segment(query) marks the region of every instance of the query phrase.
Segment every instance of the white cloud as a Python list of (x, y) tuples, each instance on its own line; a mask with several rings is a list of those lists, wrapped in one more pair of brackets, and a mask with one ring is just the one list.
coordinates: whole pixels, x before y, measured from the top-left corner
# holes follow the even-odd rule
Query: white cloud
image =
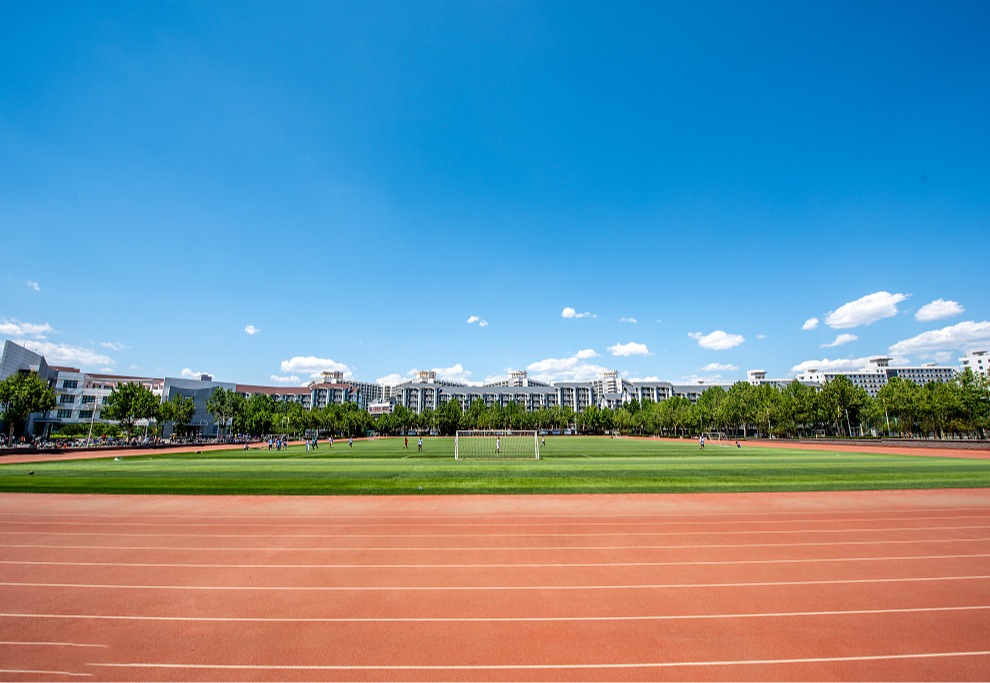
[(244, 327), (244, 332), (252, 336), (257, 334), (261, 332), (261, 329), (256, 327), (251, 324)]
[(375, 382), (382, 385), (389, 386), (394, 386), (406, 381), (408, 381), (409, 377), (404, 377), (395, 372), (390, 374), (376, 379)]
[(638, 320), (636, 318), (630, 317), (623, 317), (618, 320), (621, 322), (629, 323), (634, 324), (638, 324)]
[(488, 322), (480, 317), (475, 315), (471, 315), (467, 320), (467, 324), (473, 324), (477, 323), (481, 327), (483, 328), (488, 326)]
[(897, 315), (897, 304), (907, 299), (907, 295), (899, 293), (894, 294), (884, 291), (867, 295), (854, 301), (844, 304), (834, 311), (827, 314), (825, 322), (828, 326), (837, 329), (845, 329), (865, 325), (869, 325), (879, 320)]
[(624, 357), (644, 355), (651, 355), (651, 354), (646, 344), (632, 342), (624, 344), (615, 344), (607, 349), (613, 356)]
[(819, 324), (819, 319), (816, 317), (812, 317), (805, 321), (802, 327), (803, 331), (813, 330), (817, 328)]
[(119, 352), (128, 348), (125, 344), (120, 343), (116, 342), (104, 341), (105, 342), (100, 342), (100, 346), (106, 348), (115, 352)]
[(699, 370), (703, 372), (732, 371), (737, 371), (739, 370), (738, 366), (731, 364), (725, 364), (713, 362), (699, 369)]
[(765, 334), (757, 334), (756, 337), (756, 339), (761, 340), (763, 340), (767, 338), (767, 335)]
[(575, 309), (570, 307), (565, 307), (562, 311), (561, 316), (566, 319), (578, 318), (595, 317), (594, 315), (589, 312), (577, 313)]
[(584, 349), (578, 351), (575, 355), (576, 358), (581, 359), (585, 359), (598, 357), (599, 354), (593, 349)]
[(699, 332), (689, 333), (688, 336), (697, 341), (700, 347), (711, 350), (725, 350), (742, 344), (745, 340), (742, 335), (727, 333), (721, 330), (716, 330), (706, 336)]
[(682, 376), (679, 383), (682, 384), (695, 384), (700, 385), (721, 383), (722, 378), (721, 375), (715, 374), (716, 375), (702, 376), (698, 375)]
[(895, 343), (889, 349), (891, 354), (901, 355), (922, 354), (930, 354), (942, 351), (961, 350), (970, 350), (977, 346), (981, 347), (990, 345), (990, 322), (963, 321), (957, 324), (937, 330), (928, 331), (906, 340)]
[(183, 368), (180, 373), (180, 377), (190, 379), (199, 379), (203, 375), (208, 375), (212, 376), (212, 373), (207, 372), (203, 371), (193, 371), (188, 368)]
[(34, 281), (29, 280), (25, 282), (27, 286), (37, 292), (40, 292), (40, 284)]
[(94, 350), (63, 344), (55, 344), (47, 341), (29, 340), (17, 340), (17, 343), (45, 357), (46, 361), (49, 365), (66, 366), (107, 366), (115, 363), (112, 359)]
[(47, 323), (40, 324), (26, 323), (13, 319), (0, 321), (0, 334), (12, 337), (32, 337), (36, 339), (45, 339), (47, 334), (55, 330)]
[(870, 358), (867, 357), (852, 359), (833, 359), (807, 360), (792, 367), (791, 372), (795, 374), (799, 374), (813, 370), (818, 370), (824, 372), (848, 372), (861, 370), (868, 366)]
[(962, 314), (966, 311), (958, 302), (950, 300), (949, 301), (939, 298), (923, 306), (916, 312), (915, 316), (916, 320), (926, 322), (947, 318)]
[(561, 359), (551, 358), (538, 361), (530, 364), (526, 369), (530, 376), (537, 380), (546, 382), (559, 381), (585, 381), (597, 378), (607, 368), (585, 362), (589, 358), (594, 356), (581, 356), (577, 355)]
[(347, 365), (340, 363), (328, 358), (322, 358), (310, 356), (296, 356), (288, 360), (281, 361), (280, 366), (280, 372), (294, 374), (308, 374), (313, 377), (319, 377), (322, 372), (327, 371), (342, 371), (346, 376), (350, 376), (350, 370)]
[(833, 342), (821, 345), (821, 348), (833, 348), (857, 340), (858, 336), (848, 333), (843, 333), (838, 335)]
[(435, 368), (431, 369), (436, 373), (438, 379), (442, 379), (450, 381), (462, 383), (470, 385), (479, 383), (473, 383), (468, 379), (472, 373), (466, 370), (460, 363), (447, 368)]
[(272, 374), (269, 379), (277, 384), (299, 384), (301, 381), (300, 377), (295, 375), (283, 376)]

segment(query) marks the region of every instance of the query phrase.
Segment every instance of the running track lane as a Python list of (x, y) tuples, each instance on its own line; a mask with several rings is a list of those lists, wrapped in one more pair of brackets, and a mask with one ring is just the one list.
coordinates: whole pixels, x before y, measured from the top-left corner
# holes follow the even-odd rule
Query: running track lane
[(3, 680), (792, 680), (985, 680), (990, 658), (990, 491), (959, 491), (661, 496), (325, 498), (219, 498), (8, 495), (0, 498), (0, 675)]

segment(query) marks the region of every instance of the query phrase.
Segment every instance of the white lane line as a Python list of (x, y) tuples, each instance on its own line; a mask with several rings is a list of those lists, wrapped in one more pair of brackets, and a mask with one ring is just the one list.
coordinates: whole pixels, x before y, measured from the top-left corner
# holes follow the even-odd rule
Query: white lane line
[[(142, 518), (136, 521), (83, 521), (69, 520), (62, 517), (56, 520), (13, 520), (7, 523), (28, 526), (49, 525), (53, 524), (78, 526), (121, 527), (137, 526), (142, 527), (167, 525), (188, 528), (224, 526), (256, 528), (263, 525), (274, 529), (335, 526), (373, 526), (384, 525), (397, 527), (486, 528), (544, 528), (552, 524), (591, 526), (660, 526), (726, 525), (726, 520), (701, 520), (681, 519), (665, 521), (595, 521), (581, 518), (565, 519), (559, 522), (543, 519), (531, 522), (458, 522), (432, 521), (428, 516), (412, 522), (406, 517), (395, 521), (379, 521), (371, 522), (334, 519), (319, 521), (303, 518), (298, 522), (266, 522), (262, 524), (248, 521), (224, 522), (187, 522), (171, 525), (165, 522), (157, 522)], [(817, 519), (802, 520), (793, 518), (764, 520), (738, 520), (738, 524), (785, 524), (826, 522), (831, 523), (858, 523), (892, 521), (907, 521), (973, 519), (985, 520), (990, 519), (990, 513), (975, 515), (939, 515)]]
[(919, 608), (892, 608), (868, 610), (840, 610), (795, 612), (659, 615), (573, 616), (545, 617), (297, 617), (215, 617), (124, 615), (46, 614), (9, 613), (0, 615), (5, 618), (40, 619), (128, 621), (270, 623), (508, 623), (531, 622), (598, 622), (673, 621), (786, 618), (834, 616), (852, 616), (977, 611), (990, 610), (990, 605), (959, 606)]
[[(749, 517), (765, 518), (777, 516), (789, 519), (800, 516), (828, 519), (830, 515), (851, 515), (862, 514), (907, 516), (920, 512), (929, 514), (970, 512), (983, 513), (990, 511), (990, 507), (982, 505), (961, 505), (948, 507), (902, 508), (881, 508), (866, 510), (841, 510), (829, 511), (793, 510), (750, 512), (725, 511), (633, 512), (607, 513), (594, 512), (566, 514), (555, 512), (538, 511), (517, 513), (510, 511), (498, 515), (499, 519), (512, 520), (536, 518), (542, 521), (600, 519), (604, 520), (638, 518), (649, 520), (682, 519), (696, 517), (729, 517), (734, 520)], [(211, 515), (212, 520), (269, 520), (276, 518), (281, 521), (290, 523), (294, 520), (340, 522), (362, 521), (381, 522), (408, 522), (412, 520), (431, 520), (476, 521), (480, 515), (456, 514), (408, 514), (398, 515), (348, 514), (330, 515), (323, 514), (301, 515), (284, 515), (275, 511), (269, 515), (249, 515), (245, 514)], [(0, 516), (8, 515), (14, 517), (51, 517), (64, 520), (67, 514), (83, 517), (120, 521), (121, 515), (117, 513), (102, 513), (81, 511), (75, 505), (72, 510), (49, 512), (34, 510), (21, 511), (7, 510), (0, 511)], [(141, 520), (202, 520), (202, 515), (198, 512), (188, 515), (178, 514), (158, 514), (153, 513), (137, 515)], [(967, 490), (965, 495), (982, 494), (990, 499), (982, 489)], [(888, 495), (905, 492), (887, 491)]]
[(471, 591), (564, 591), (678, 589), (770, 587), (823, 585), (841, 585), (962, 581), (977, 581), (990, 579), (990, 575), (883, 578), (747, 582), (710, 583), (584, 585), (551, 585), (545, 584), (514, 586), (289, 586), (151, 585), (30, 582), (0, 582), (2, 587), (104, 589), (220, 591), (354, 592), (420, 591), (427, 592)]
[(79, 673), (60, 671), (39, 670), (21, 669), (0, 669), (0, 673), (11, 674), (19, 674), (17, 675), (28, 674), (46, 676), (59, 676), (82, 677), (91, 677), (93, 674), (85, 673)]
[(64, 647), (95, 648), (107, 648), (110, 646), (99, 644), (78, 643), (66, 642), (32, 641), (0, 641), (0, 645), (7, 646), (41, 646)]
[(210, 568), (233, 569), (469, 569), (504, 568), (595, 568), (648, 567), (715, 566), (798, 564), (837, 563), (844, 562), (894, 562), (989, 558), (990, 553), (941, 555), (868, 557), (812, 558), (753, 560), (685, 561), (574, 563), (561, 562), (549, 563), (359, 563), (295, 563), (291, 564), (271, 563), (162, 563), (58, 561), (26, 560), (0, 560), (0, 565), (141, 568)]
[[(961, 525), (957, 526), (921, 527), (881, 527), (842, 529), (749, 530), (729, 531), (666, 531), (566, 533), (562, 532), (527, 533), (493, 533), (480, 535), (484, 538), (587, 538), (596, 537), (725, 536), (813, 534), (853, 534), (877, 532), (943, 532), (953, 530), (981, 530), (990, 529), (990, 525)], [(0, 530), (0, 535), (21, 536), (101, 536), (155, 538), (163, 537), (196, 538), (272, 538), (272, 534), (205, 534), (173, 532), (167, 533), (125, 533), (114, 531), (106, 532), (40, 531), (22, 531)], [(334, 539), (342, 538), (403, 539), (436, 538), (465, 538), (478, 539), (479, 534), (459, 533), (445, 534), (441, 533), (421, 534), (410, 534), (333, 533), (329, 534), (279, 534), (276, 538), (311, 538)]]
[(138, 545), (126, 546), (42, 544), (0, 544), (0, 548), (20, 548), (88, 550), (229, 551), (266, 551), (289, 552), (305, 551), (320, 552), (339, 552), (356, 551), (365, 553), (373, 551), (388, 552), (439, 552), (483, 551), (488, 552), (540, 551), (684, 550), (774, 548), (828, 547), (843, 546), (965, 543), (970, 544), (990, 541), (990, 537), (964, 537), (960, 538), (940, 538), (909, 540), (901, 539), (858, 541), (831, 541), (784, 543), (765, 543), (648, 545), (598, 545), (594, 546), (576, 545), (553, 546), (535, 545), (507, 546), (326, 546), (322, 547), (300, 546), (145, 546)]
[(451, 671), (579, 669), (628, 669), (764, 665), (783, 665), (925, 659), (929, 658), (984, 657), (990, 655), (990, 651), (966, 651), (962, 652), (943, 652), (853, 656), (777, 659), (622, 663), (574, 663), (462, 665), (455, 664), (435, 665), (281, 665), (162, 663), (95, 663), (89, 665), (97, 667), (162, 669), (286, 671)]

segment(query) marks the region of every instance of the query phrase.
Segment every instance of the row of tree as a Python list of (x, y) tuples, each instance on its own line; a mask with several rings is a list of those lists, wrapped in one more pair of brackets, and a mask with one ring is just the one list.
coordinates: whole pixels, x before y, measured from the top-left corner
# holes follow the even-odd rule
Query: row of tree
[(694, 404), (680, 396), (656, 403), (632, 401), (613, 409), (591, 406), (579, 413), (564, 405), (529, 412), (517, 403), (487, 406), (476, 400), (465, 409), (455, 400), (417, 414), (400, 405), (391, 413), (373, 416), (351, 404), (332, 405), (307, 411), (296, 403), (277, 403), (268, 396), (258, 394), (246, 399), (231, 391), (216, 389), (206, 407), (217, 422), (235, 433), (260, 434), (316, 432), (325, 435), (353, 436), (372, 431), (389, 436), (414, 431), (433, 431), (449, 435), (460, 429), (493, 429), (572, 430), (590, 434), (618, 433), (648, 435), (687, 436), (720, 432), (729, 437), (765, 436), (778, 438), (880, 435), (945, 438), (952, 436), (986, 438), (990, 425), (990, 381), (966, 369), (952, 382), (921, 385), (893, 376), (874, 399), (843, 375), (818, 388), (795, 381), (781, 388), (739, 382), (729, 388), (709, 387)]
[[(677, 436), (722, 433), (729, 437), (789, 437), (886, 435), (945, 438), (951, 436), (986, 438), (990, 425), (990, 381), (966, 368), (953, 382), (918, 385), (894, 376), (873, 398), (842, 375), (816, 389), (794, 381), (782, 388), (738, 382), (729, 388), (709, 387), (694, 404), (684, 397), (674, 397), (657, 403), (632, 401), (614, 409), (591, 406), (579, 413), (561, 405), (530, 412), (517, 403), (488, 406), (477, 400), (463, 410), (458, 401), (449, 401), (417, 414), (400, 405), (390, 413), (374, 416), (352, 404), (333, 405), (307, 410), (295, 402), (275, 402), (270, 395), (256, 394), (248, 398), (228, 389), (216, 388), (205, 405), (223, 435), (313, 434), (355, 436), (371, 431), (387, 435), (424, 431), (452, 434), (459, 429), (493, 429), (572, 430), (590, 434), (614, 433)], [(199, 426), (190, 424), (196, 409), (192, 398), (177, 395), (163, 402), (140, 383), (119, 384), (104, 401), (100, 418), (117, 421), (129, 439), (140, 420), (172, 425), (175, 433), (198, 430)], [(11, 433), (33, 413), (54, 409), (56, 394), (34, 374), (17, 373), (0, 382), (0, 406)]]

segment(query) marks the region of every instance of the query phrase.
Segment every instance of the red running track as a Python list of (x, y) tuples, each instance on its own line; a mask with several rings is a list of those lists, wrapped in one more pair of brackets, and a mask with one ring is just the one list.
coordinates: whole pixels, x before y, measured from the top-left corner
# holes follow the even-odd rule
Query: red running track
[(990, 669), (990, 490), (718, 495), (369, 497), (342, 498), (3, 495), (0, 499), (0, 675), (3, 680), (480, 680), (987, 680)]

